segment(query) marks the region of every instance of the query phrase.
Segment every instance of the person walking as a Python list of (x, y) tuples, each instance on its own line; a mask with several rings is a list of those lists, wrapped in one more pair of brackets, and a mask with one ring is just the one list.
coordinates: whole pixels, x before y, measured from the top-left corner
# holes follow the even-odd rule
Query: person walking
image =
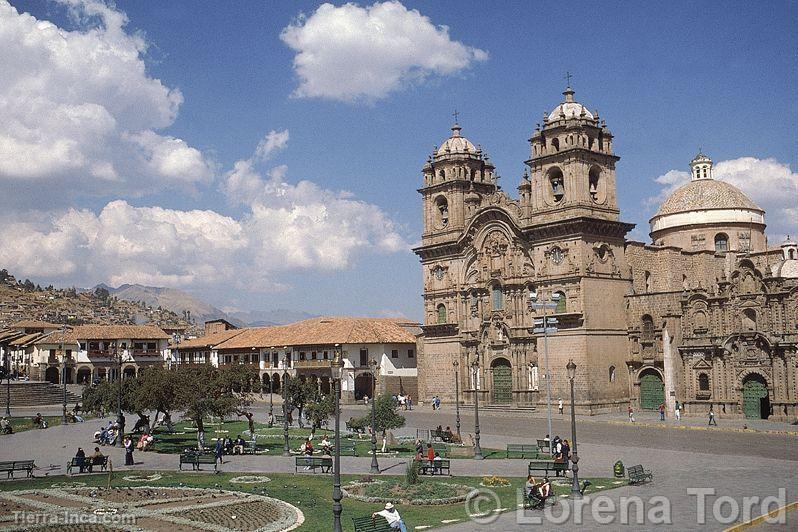
[(222, 438), (217, 438), (214, 451), (216, 462), (223, 463), (224, 446)]
[(125, 459), (125, 465), (127, 466), (134, 465), (133, 454), (135, 447), (129, 435), (124, 439)]
[(708, 426), (713, 426), (711, 425), (717, 426), (717, 424), (713, 407), (713, 405), (710, 405), (710, 408), (708, 414), (709, 421), (708, 422)]
[(628, 407), (628, 417), (630, 422), (634, 423), (635, 421), (633, 407), (632, 409), (631, 403)]
[(563, 401), (560, 397), (558, 400), (558, 410), (560, 415), (563, 415), (563, 408), (564, 406)]
[(665, 407), (664, 403), (661, 403), (659, 407), (660, 422), (661, 421), (665, 421)]
[(407, 395), (406, 398), (406, 402), (408, 409), (408, 410), (412, 411), (412, 399), (410, 395)]
[(385, 504), (384, 510), (372, 513), (372, 519), (378, 515), (385, 518), (390, 528), (402, 532), (407, 532), (406, 526), (395, 507), (392, 503), (389, 502)]
[(675, 404), (675, 412), (674, 410), (676, 420), (680, 422), (681, 416), (681, 405), (679, 401), (677, 400)]

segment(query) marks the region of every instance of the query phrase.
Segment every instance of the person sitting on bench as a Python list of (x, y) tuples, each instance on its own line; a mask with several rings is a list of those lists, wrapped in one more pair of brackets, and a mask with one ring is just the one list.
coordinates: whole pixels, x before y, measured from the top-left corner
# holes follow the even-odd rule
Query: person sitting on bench
[(436, 473), (441, 473), (442, 471), (440, 466), (442, 458), (441, 458), (440, 454), (436, 452), (432, 461), (433, 467), (433, 474)]
[(243, 455), (244, 451), (244, 447), (245, 443), (243, 439), (242, 439), (240, 435), (238, 435), (234, 443), (233, 448), (233, 454), (238, 454)]
[(392, 503), (389, 502), (385, 504), (384, 510), (372, 513), (372, 519), (379, 515), (385, 518), (390, 528), (398, 530), (401, 532), (407, 532), (406, 526), (395, 507)]
[(10, 422), (6, 416), (3, 416), (0, 420), (0, 429), (2, 432), (2, 434), (12, 434), (13, 432), (13, 428)]

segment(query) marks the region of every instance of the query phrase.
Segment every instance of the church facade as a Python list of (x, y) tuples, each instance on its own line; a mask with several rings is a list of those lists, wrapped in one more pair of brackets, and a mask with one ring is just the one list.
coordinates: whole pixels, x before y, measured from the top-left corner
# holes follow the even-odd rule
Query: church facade
[[(452, 403), (459, 387), (462, 402), (471, 403), (477, 393), (481, 404), (544, 406), (548, 377), (553, 401), (570, 396), (566, 365), (572, 359), (576, 365), (576, 411), (587, 413), (653, 407), (683, 403), (687, 414), (705, 415), (711, 405), (718, 415), (795, 419), (798, 409), (798, 247), (789, 241), (781, 248), (766, 248), (764, 212), (734, 186), (712, 178), (712, 160), (700, 154), (692, 161), (693, 180), (673, 194), (651, 220), (651, 244), (626, 240), (633, 225), (622, 221), (618, 206), (612, 133), (598, 115), (576, 101), (569, 86), (561, 103), (545, 116), (530, 138), (530, 156), (515, 199), (502, 191), (488, 154), (463, 136), (457, 123), (448, 139), (434, 149), (423, 168), (422, 198), (424, 223), (421, 245), (415, 249), (422, 263), (424, 290), (424, 331), (419, 350), (419, 392), (421, 399), (435, 394)], [(547, 350), (535, 321), (543, 317), (540, 302), (549, 302), (547, 315), (556, 319), (556, 331), (548, 335)]]

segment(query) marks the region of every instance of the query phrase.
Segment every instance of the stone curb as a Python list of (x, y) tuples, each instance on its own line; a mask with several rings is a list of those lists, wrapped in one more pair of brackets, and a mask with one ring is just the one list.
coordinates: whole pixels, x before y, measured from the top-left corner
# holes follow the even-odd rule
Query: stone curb
[(756, 517), (750, 520), (725, 529), (724, 532), (740, 532), (756, 526), (763, 523), (767, 518), (776, 516), (782, 512), (786, 513), (797, 508), (798, 508), (798, 501), (795, 501), (784, 506), (771, 511), (767, 513)]
[(798, 431), (777, 430), (765, 429), (747, 429), (732, 427), (717, 427), (685, 425), (675, 425), (654, 423), (642, 422), (634, 422), (614, 420), (597, 421), (583, 420), (590, 422), (603, 423), (615, 425), (634, 426), (638, 426), (650, 428), (658, 428), (684, 430), (695, 430), (743, 433), (754, 433), (773, 434), (793, 436), (798, 436)]

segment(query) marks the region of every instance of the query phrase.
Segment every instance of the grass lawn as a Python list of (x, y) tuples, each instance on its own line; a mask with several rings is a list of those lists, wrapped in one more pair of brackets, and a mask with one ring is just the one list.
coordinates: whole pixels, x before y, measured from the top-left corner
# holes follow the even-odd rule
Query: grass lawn
[[(332, 475), (296, 475), (263, 473), (272, 480), (266, 483), (247, 485), (229, 483), (230, 478), (256, 473), (194, 473), (170, 471), (163, 471), (161, 480), (147, 483), (154, 486), (170, 486), (207, 487), (263, 494), (289, 502), (302, 510), (306, 519), (303, 525), (297, 530), (308, 531), (330, 530), (332, 517)], [(449, 505), (421, 506), (397, 505), (409, 530), (422, 525), (433, 527), (442, 526), (441, 521), (456, 519), (468, 521), (467, 511), (463, 502)], [(56, 482), (82, 482), (90, 486), (106, 486), (108, 481), (108, 474), (61, 476), (0, 482), (0, 490), (47, 488)], [(366, 515), (381, 509), (382, 505), (343, 499), (343, 530), (353, 530), (352, 517)], [(489, 488), (500, 497), (501, 507), (514, 511), (517, 507), (517, 489), (522, 488), (524, 478), (509, 478), (510, 486)], [(451, 482), (479, 488), (481, 477), (452, 477), (448, 478), (424, 478), (423, 483)], [(153, 471), (115, 472), (110, 486), (138, 486), (142, 484), (125, 481), (122, 477), (130, 474), (147, 475)], [(589, 487), (588, 493), (616, 487), (615, 479), (590, 479), (593, 485)], [(345, 485), (352, 481), (360, 480), (360, 476), (344, 475), (341, 482)], [(569, 486), (555, 486), (556, 494), (569, 493)], [(403, 480), (403, 477), (380, 475), (379, 480)]]
[[(176, 433), (156, 432), (156, 439), (153, 450), (160, 453), (177, 454), (187, 448), (196, 448), (196, 430), (190, 422), (180, 422), (175, 425)], [(245, 440), (249, 440), (248, 423), (242, 420), (230, 420), (223, 423), (205, 423), (205, 446), (212, 446), (218, 437), (235, 439), (240, 434)], [(258, 450), (271, 454), (281, 454), (284, 446), (284, 430), (282, 425), (269, 428), (266, 424), (256, 422), (255, 427), (257, 446)], [(302, 443), (312, 432), (309, 428), (302, 429), (291, 427), (289, 431), (289, 444), (291, 449), (297, 451)], [(370, 456), (371, 450), (370, 436), (366, 435), (360, 438), (354, 437), (342, 439), (355, 442), (356, 456)], [(404, 443), (392, 446), (387, 449), (403, 457), (415, 455), (413, 443)], [(313, 441), (315, 448), (319, 448), (319, 442), (325, 434), (332, 443), (334, 436), (333, 430), (317, 429)], [(487, 459), (506, 458), (505, 450), (482, 448), (483, 456)], [(381, 449), (381, 439), (376, 445)]]
[[(34, 429), (35, 428), (32, 421), (32, 416), (25, 417), (11, 417), (9, 419), (13, 428), (14, 432), (20, 432)], [(62, 416), (43, 416), (47, 423), (48, 427), (57, 426), (62, 424)], [(83, 416), (84, 420), (89, 420), (95, 416)]]

